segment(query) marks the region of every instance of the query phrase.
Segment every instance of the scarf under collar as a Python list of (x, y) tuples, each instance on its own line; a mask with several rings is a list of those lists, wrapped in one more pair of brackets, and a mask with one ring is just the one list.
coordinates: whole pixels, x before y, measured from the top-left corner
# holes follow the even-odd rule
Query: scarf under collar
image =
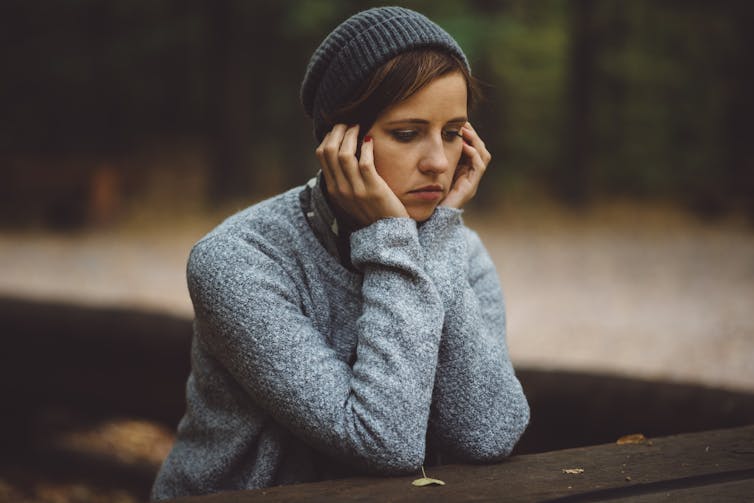
[(342, 265), (350, 270), (355, 271), (350, 258), (350, 234), (359, 228), (357, 224), (346, 215), (339, 211), (335, 205), (331, 204), (326, 194), (326, 185), (321, 170), (317, 175), (308, 181), (300, 195), (301, 206), (305, 216), (316, 237), (329, 253), (335, 257)]

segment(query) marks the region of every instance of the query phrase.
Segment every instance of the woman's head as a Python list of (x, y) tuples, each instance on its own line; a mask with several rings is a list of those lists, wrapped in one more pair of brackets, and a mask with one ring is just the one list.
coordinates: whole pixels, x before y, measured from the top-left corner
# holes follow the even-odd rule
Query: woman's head
[(316, 138), (320, 141), (335, 124), (359, 124), (361, 138), (368, 133), (374, 140), (374, 164), (378, 172), (405, 206), (410, 216), (419, 221), (426, 220), (451, 188), (455, 171), (462, 154), (462, 141), (459, 132), (468, 119), (468, 111), (476, 98), (477, 89), (464, 54), (451, 36), (424, 16), (404, 8), (386, 7), (362, 12), (344, 22), (329, 35), (312, 56), (302, 88), (302, 99), (307, 111), (314, 121)]
[(357, 123), (367, 123), (370, 115), (374, 116), (392, 104), (406, 98), (438, 76), (457, 70), (463, 73), (472, 89), (469, 66), (465, 55), (455, 40), (439, 26), (421, 14), (401, 7), (379, 7), (360, 12), (344, 21), (326, 37), (311, 57), (301, 86), (301, 99), (307, 113), (314, 121), (314, 130), (318, 143), (346, 112)]

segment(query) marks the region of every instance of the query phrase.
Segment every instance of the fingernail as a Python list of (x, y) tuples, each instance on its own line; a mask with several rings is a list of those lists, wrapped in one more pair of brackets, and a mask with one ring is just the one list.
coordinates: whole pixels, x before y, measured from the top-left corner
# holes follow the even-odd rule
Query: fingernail
[(365, 142), (370, 142), (372, 139), (373, 138), (369, 135), (366, 135), (364, 138), (364, 142), (367, 143)]

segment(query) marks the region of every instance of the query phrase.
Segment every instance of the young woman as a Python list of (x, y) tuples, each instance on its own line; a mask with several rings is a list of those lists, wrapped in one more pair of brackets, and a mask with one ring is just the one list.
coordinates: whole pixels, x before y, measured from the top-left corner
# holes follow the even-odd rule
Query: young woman
[(422, 15), (404, 8), (386, 7), (360, 12), (337, 27), (313, 54), (301, 88), (305, 111), (313, 118), (321, 173), (308, 183), (233, 215), (194, 246), (188, 264), (188, 284), (196, 315), (186, 413), (178, 427), (176, 444), (160, 470), (151, 495), (156, 499), (366, 474), (415, 474), (423, 464), (496, 461), (509, 454), (528, 423), (529, 409), (506, 352), (504, 304), (495, 269), (479, 238), (461, 223), (461, 209), (474, 195), (491, 157), (467, 117), (475, 90), (464, 53), (445, 31)]

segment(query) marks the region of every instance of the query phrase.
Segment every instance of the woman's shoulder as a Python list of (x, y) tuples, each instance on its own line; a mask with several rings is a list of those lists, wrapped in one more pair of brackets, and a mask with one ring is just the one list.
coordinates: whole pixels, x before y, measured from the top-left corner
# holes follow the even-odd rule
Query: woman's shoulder
[(296, 187), (250, 206), (230, 216), (203, 237), (193, 246), (190, 261), (203, 257), (212, 260), (221, 260), (231, 255), (253, 255), (257, 252), (272, 258), (276, 256), (283, 258), (307, 247), (306, 241), (309, 230), (300, 206), (299, 197), (302, 187)]
[(485, 248), (481, 238), (477, 232), (473, 229), (464, 224), (461, 227), (461, 231), (465, 239), (472, 254), (477, 253), (484, 252)]

